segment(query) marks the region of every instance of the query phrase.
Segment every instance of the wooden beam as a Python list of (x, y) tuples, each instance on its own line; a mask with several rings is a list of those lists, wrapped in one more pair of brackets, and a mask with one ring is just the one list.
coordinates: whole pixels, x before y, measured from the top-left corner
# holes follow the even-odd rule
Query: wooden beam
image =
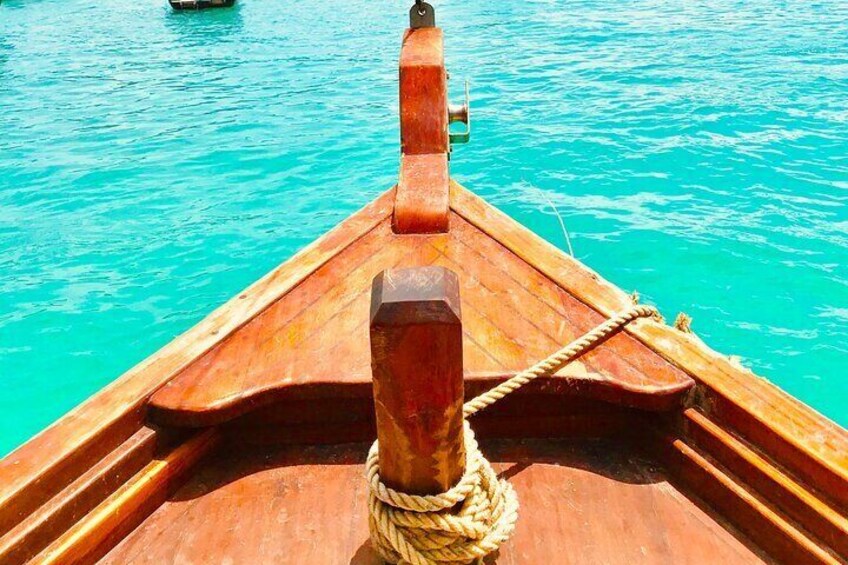
[(446, 233), (449, 229), (449, 207), (450, 201), (448, 188), (449, 182), (448, 159), (445, 152), (436, 154), (402, 155), (393, 220), (393, 229), (396, 234), (408, 234)]
[(408, 155), (447, 153), (449, 149), (447, 99), (446, 89), (447, 75), (444, 62), (442, 29), (437, 28), (406, 29), (403, 39), (399, 67), (399, 99), (401, 142), (401, 153)]
[(443, 34), (439, 28), (408, 29), (404, 36), (399, 67), (399, 98), (401, 149), (401, 164), (392, 226), (396, 233), (443, 233), (448, 231), (450, 214), (448, 157), (449, 149), (447, 79), (443, 51)]
[(95, 507), (121, 487), (134, 475), (153, 460), (157, 446), (161, 440), (159, 433), (150, 428), (142, 427), (139, 431), (26, 518), (8, 533), (0, 536), (0, 563), (23, 563), (28, 561), (71, 527)]
[(779, 467), (695, 407), (683, 411), (682, 422), (686, 440), (692, 447), (708, 455), (712, 460), (725, 467), (729, 473), (741, 480), (762, 499), (773, 502), (776, 508), (812, 534), (825, 545), (831, 547), (836, 554), (848, 556), (848, 516), (829, 505), (812, 491), (808, 489)]
[(374, 279), (372, 290), (371, 319), (371, 351), (377, 432), (380, 449), (380, 472), (385, 485), (405, 492), (423, 495), (444, 492), (457, 483), (464, 472), (463, 411), (464, 388), (463, 379), (462, 334), (458, 279), (452, 271), (441, 267), (419, 267), (384, 271)]
[(220, 437), (217, 429), (212, 428), (199, 432), (160, 459), (153, 460), (131, 479), (51, 544), (32, 561), (44, 565), (65, 565), (94, 562), (111, 548), (155, 510), (179, 487), (201, 459), (215, 448)]

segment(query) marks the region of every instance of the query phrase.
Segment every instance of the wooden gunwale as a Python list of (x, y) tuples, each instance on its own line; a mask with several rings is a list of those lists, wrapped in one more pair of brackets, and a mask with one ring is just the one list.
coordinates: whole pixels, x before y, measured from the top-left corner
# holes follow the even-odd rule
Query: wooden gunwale
[(147, 400), (155, 391), (183, 369), (268, 307), (272, 303), (345, 248), (351, 245), (392, 213), (393, 190), (389, 190), (354, 214), (347, 220), (296, 254), (210, 314), (195, 326), (125, 373), (119, 378), (0, 461), (0, 535), (4, 534), (140, 429), (145, 419)]
[(55, 533), (65, 531), (123, 484), (132, 476), (153, 459), (158, 442), (158, 432), (143, 426), (139, 431), (83, 474), (50, 500), (22, 521), (4, 536), (0, 537), (0, 563), (25, 562), (55, 539)]
[(758, 452), (754, 446), (749, 446), (716, 423), (696, 408), (689, 408), (683, 412), (683, 425), (686, 436), (693, 445), (710, 456), (751, 487), (754, 492), (761, 494), (763, 498), (770, 500), (792, 520), (839, 554), (848, 555), (848, 517), (838, 512)]
[(220, 438), (218, 430), (212, 428), (199, 432), (161, 458), (153, 460), (139, 472), (52, 543), (35, 558), (42, 565), (65, 565), (92, 561), (110, 549), (114, 543), (133, 529), (176, 490), (198, 462), (216, 447)]
[[(683, 370), (724, 404), (724, 410), (715, 411), (733, 427), (809, 484), (815, 485), (843, 509), (848, 499), (848, 432), (768, 382), (733, 364), (724, 356), (710, 349), (698, 339), (651, 320), (640, 320), (628, 326), (626, 331), (668, 361)], [(609, 316), (628, 307), (632, 303), (626, 294), (583, 265), (563, 253), (457, 183), (452, 181), (452, 207), (455, 212), (529, 263), (580, 300), (605, 316)], [(704, 403), (705, 410), (712, 412), (710, 403)]]
[[(666, 450), (663, 458), (675, 479), (695, 497), (717, 509), (773, 555), (802, 562), (837, 563), (846, 549), (844, 540), (848, 439), (846, 432), (769, 383), (736, 366), (692, 337), (648, 320), (628, 327), (627, 333), (695, 380), (698, 393), (684, 398), (685, 386), (653, 391), (659, 409), (667, 410), (684, 400), (687, 410), (676, 420), (621, 407), (605, 421), (593, 419), (592, 413), (542, 414), (526, 419), (508, 412), (480, 420), (481, 434), (502, 436), (512, 433), (592, 435), (593, 424), (598, 434), (632, 434), (635, 421), (657, 432), (653, 440)], [(393, 194), (391, 190), (211, 314), (200, 323), (0, 462), (0, 536), (26, 520), (34, 524), (50, 513), (49, 500), (90, 470), (91, 476), (101, 477), (110, 467), (109, 458), (150, 418), (149, 396), (288, 293), (334, 257), (391, 218)], [(192, 464), (218, 442), (219, 432), (210, 431), (175, 448), (180, 455), (168, 466), (152, 461), (47, 547), (39, 558), (86, 559), (109, 546), (156, 507), (192, 468)], [(451, 208), (462, 220), (453, 223), (456, 230), (466, 221), (603, 317), (630, 306), (629, 296), (460, 186), (452, 182)], [(367, 418), (351, 422), (340, 421), (321, 427), (307, 421), (268, 439), (271, 443), (357, 441), (374, 430)], [(274, 393), (273, 402), (325, 401), (344, 398), (369, 399), (368, 379), (350, 382), (316, 381)], [(566, 376), (552, 379), (515, 397), (517, 403), (576, 393), (587, 397), (587, 391)], [(495, 371), (466, 375), (469, 395), (511, 375)], [(229, 423), (226, 437), (261, 430), (263, 420), (246, 420)], [(608, 389), (599, 384), (588, 396), (620, 402), (627, 386)], [(433, 263), (448, 264), (455, 259), (436, 248)], [(122, 507), (132, 512), (132, 521), (117, 520), (113, 514)], [(24, 538), (0, 537), (1, 548)], [(145, 486), (147, 476), (160, 487)], [(663, 393), (672, 404), (662, 405)]]
[(744, 483), (717, 464), (710, 455), (699, 451), (680, 438), (668, 437), (658, 450), (662, 452), (662, 460), (671, 474), (673, 482), (682, 486), (707, 508), (728, 518), (732, 524), (782, 562), (796, 564), (817, 564), (838, 565), (845, 562), (831, 549), (819, 543), (794, 522), (776, 510), (770, 502), (762, 499)]

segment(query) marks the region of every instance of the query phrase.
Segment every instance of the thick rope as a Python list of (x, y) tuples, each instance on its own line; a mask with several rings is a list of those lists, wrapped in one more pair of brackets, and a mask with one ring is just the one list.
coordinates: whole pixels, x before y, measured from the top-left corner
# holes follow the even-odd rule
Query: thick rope
[[(488, 460), (481, 453), (472, 430), (466, 421), (464, 427), (466, 461), (464, 474), (456, 485), (444, 493), (426, 496), (411, 495), (391, 489), (380, 480), (378, 442), (372, 445), (366, 463), (366, 477), (369, 488), (369, 523), (372, 545), (384, 560), (394, 564), (431, 565), (443, 563), (466, 564), (479, 560), (498, 549), (512, 534), (518, 514), (518, 501), (514, 490), (506, 480), (498, 479)], [(638, 305), (615, 316), (535, 365), (464, 404), (464, 414), (466, 418), (489, 406), (538, 377), (551, 375), (618, 332), (633, 320), (645, 317), (657, 318), (658, 312), (650, 306)]]
[(655, 308), (644, 305), (637, 305), (609, 319), (584, 335), (535, 365), (464, 404), (464, 415), (468, 417), (489, 406), (535, 379), (541, 376), (550, 376), (567, 364), (581, 356), (619, 331), (633, 320), (644, 317), (655, 317), (659, 314)]

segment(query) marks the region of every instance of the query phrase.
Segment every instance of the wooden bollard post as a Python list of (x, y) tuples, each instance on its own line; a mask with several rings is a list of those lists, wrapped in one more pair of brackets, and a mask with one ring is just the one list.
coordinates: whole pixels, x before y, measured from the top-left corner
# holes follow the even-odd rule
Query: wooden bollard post
[(372, 283), (371, 319), (371, 355), (381, 478), (387, 486), (411, 494), (423, 495), (444, 492), (457, 483), (464, 472), (465, 454), (463, 436), (463, 402), (464, 398), (461, 319), (458, 280), (456, 274), (442, 267), (421, 267), (383, 271)]

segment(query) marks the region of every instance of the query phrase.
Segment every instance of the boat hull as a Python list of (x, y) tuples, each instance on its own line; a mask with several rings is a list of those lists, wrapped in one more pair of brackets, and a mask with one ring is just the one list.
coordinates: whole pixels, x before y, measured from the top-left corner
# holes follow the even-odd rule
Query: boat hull
[(234, 5), (235, 0), (169, 0), (169, 4), (173, 9), (178, 11), (189, 10), (199, 10), (211, 8), (219, 8), (230, 7)]
[[(365, 488), (360, 478), (366, 443), (374, 438), (373, 405), (366, 371), (343, 371), (358, 359), (351, 351), (329, 350), (339, 373), (300, 372), (301, 379), (287, 381), (272, 369), (253, 374), (247, 368), (268, 359), (258, 353), (269, 336), (283, 336), (293, 325), (295, 303), (305, 309), (333, 290), (317, 291), (333, 270), (356, 267), (345, 259), (377, 234), (377, 248), (398, 244), (390, 228), (394, 193), (389, 191), (248, 289), (0, 462), (0, 563), (61, 563), (142, 560), (149, 554), (165, 561), (207, 562), (213, 560), (337, 563), (341, 557), (365, 564), (373, 557), (365, 542)], [(472, 420), (486, 452), (517, 486), (524, 507), (515, 538), (501, 550), (505, 561), (531, 555), (545, 562), (548, 550), (559, 547), (557, 562), (578, 562), (586, 554), (608, 562), (685, 560), (689, 550), (737, 562), (772, 560), (790, 563), (840, 563), (847, 556), (848, 436), (843, 429), (703, 344), (696, 336), (647, 319), (636, 323), (581, 361), (583, 372), (567, 371), (525, 389)], [(531, 332), (523, 320), (551, 333), (550, 319), (563, 319), (563, 337), (631, 305), (631, 297), (455, 183), (451, 187), (451, 232), (462, 239), (434, 249), (432, 262), (451, 260), (471, 281), (461, 288), (471, 350), (496, 355), (511, 340), (495, 338), (525, 327), (511, 341)], [(507, 302), (521, 291), (505, 279), (523, 264), (520, 283), (539, 297), (559, 296), (557, 304), (528, 305), (521, 313)], [(467, 394), (478, 392), (508, 375), (483, 370), (466, 374)], [(310, 334), (332, 346), (358, 334), (328, 331)], [(237, 387), (202, 381), (222, 365)], [(464, 248), (482, 250), (477, 263), (451, 255)], [(518, 366), (537, 342), (527, 342), (514, 349)], [(312, 351), (280, 338), (272, 350)], [(329, 329), (338, 317), (325, 312)], [(485, 263), (497, 255), (498, 271)], [(298, 289), (311, 289), (297, 303)], [(503, 301), (481, 300), (499, 293)], [(508, 370), (510, 357), (497, 362)]]

